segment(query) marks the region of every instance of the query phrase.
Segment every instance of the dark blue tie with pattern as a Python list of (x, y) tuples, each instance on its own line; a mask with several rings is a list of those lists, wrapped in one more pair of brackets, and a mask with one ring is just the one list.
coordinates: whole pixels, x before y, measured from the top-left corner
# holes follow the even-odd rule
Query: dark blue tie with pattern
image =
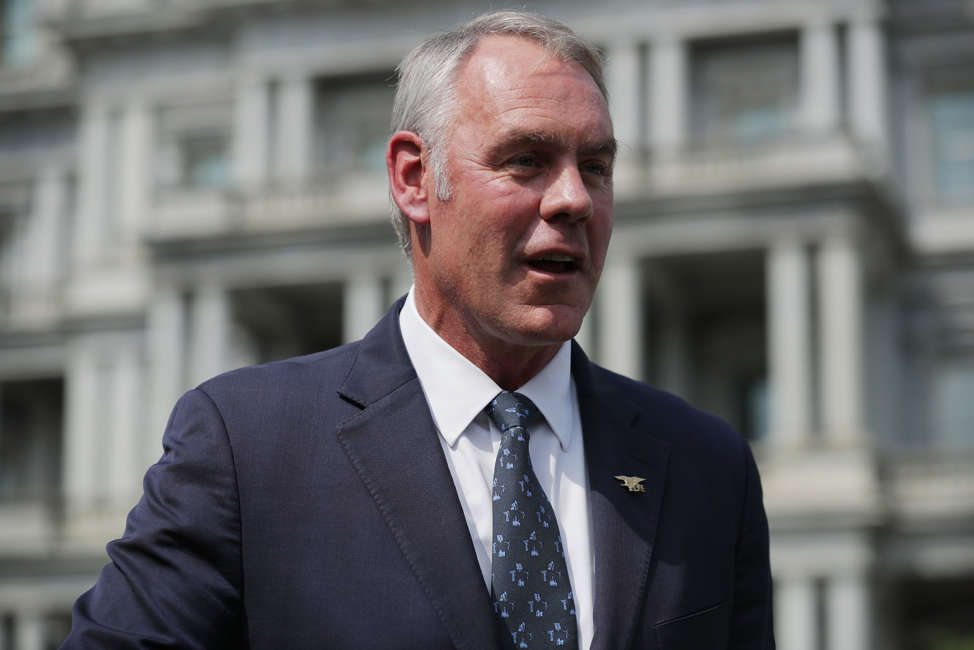
[(495, 615), (508, 648), (578, 648), (577, 628), (574, 599), (555, 513), (537, 480), (529, 454), (529, 424), (540, 421), (541, 416), (534, 404), (524, 395), (504, 391), (487, 406), (486, 411), (502, 434), (501, 444), (495, 463), (492, 495), (493, 517), (492, 570), (492, 598)]

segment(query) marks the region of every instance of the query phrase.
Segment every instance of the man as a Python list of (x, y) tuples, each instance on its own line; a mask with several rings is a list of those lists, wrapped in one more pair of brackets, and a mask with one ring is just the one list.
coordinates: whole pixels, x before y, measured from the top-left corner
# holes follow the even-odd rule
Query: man
[(108, 546), (112, 562), (76, 605), (69, 648), (495, 648), (522, 647), (773, 649), (768, 537), (757, 472), (746, 442), (726, 425), (661, 392), (605, 371), (570, 344), (592, 299), (608, 247), (613, 217), (611, 177), (615, 146), (597, 54), (559, 23), (527, 14), (499, 12), (422, 44), (403, 61), (387, 161), (398, 230), (414, 267), (414, 288), (362, 341), (323, 353), (225, 374), (186, 394), (176, 406), (164, 437), (165, 455), (146, 475), (144, 498), (131, 513), (124, 537)]

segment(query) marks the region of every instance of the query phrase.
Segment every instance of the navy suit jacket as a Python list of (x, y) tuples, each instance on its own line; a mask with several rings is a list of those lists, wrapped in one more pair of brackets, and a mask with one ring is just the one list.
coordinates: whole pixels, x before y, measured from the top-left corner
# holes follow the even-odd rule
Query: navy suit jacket
[[(341, 648), (489, 649), (498, 647), (489, 596), (432, 418), (397, 325), (400, 302), (362, 341), (317, 354), (224, 374), (185, 394), (176, 405), (164, 436), (164, 456), (145, 476), (143, 497), (129, 515), (124, 536), (108, 545), (110, 560), (95, 586), (75, 603), (72, 632), (64, 648), (302, 649)], [(595, 649), (644, 648), (704, 650), (773, 648), (768, 534), (757, 471), (747, 443), (727, 425), (674, 397), (591, 364), (576, 344), (572, 352), (572, 372), (577, 387), (589, 477), (595, 580)], [(645, 493), (630, 493), (613, 477), (621, 474), (645, 477)]]

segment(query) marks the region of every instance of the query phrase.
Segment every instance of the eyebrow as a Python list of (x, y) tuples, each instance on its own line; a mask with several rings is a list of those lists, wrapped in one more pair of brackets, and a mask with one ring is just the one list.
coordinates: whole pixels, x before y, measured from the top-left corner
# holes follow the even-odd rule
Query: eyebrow
[[(489, 150), (491, 154), (496, 154), (509, 149), (514, 149), (525, 146), (567, 146), (566, 139), (554, 133), (539, 131), (512, 130), (501, 137), (499, 142)], [(584, 156), (607, 155), (614, 158), (617, 152), (618, 144), (615, 137), (600, 141), (585, 142), (579, 148), (579, 154)]]
[(591, 145), (584, 145), (580, 148), (580, 152), (584, 155), (608, 155), (614, 158), (618, 148), (618, 144), (616, 138), (611, 138), (602, 142)]

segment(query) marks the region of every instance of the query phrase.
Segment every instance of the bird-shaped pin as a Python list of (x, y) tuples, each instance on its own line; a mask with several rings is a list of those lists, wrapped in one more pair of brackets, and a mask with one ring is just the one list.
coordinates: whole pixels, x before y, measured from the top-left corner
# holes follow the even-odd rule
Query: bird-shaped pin
[(632, 476), (618, 475), (614, 477), (621, 482), (622, 486), (626, 488), (631, 492), (645, 492), (645, 487), (641, 484), (646, 479), (636, 476)]

